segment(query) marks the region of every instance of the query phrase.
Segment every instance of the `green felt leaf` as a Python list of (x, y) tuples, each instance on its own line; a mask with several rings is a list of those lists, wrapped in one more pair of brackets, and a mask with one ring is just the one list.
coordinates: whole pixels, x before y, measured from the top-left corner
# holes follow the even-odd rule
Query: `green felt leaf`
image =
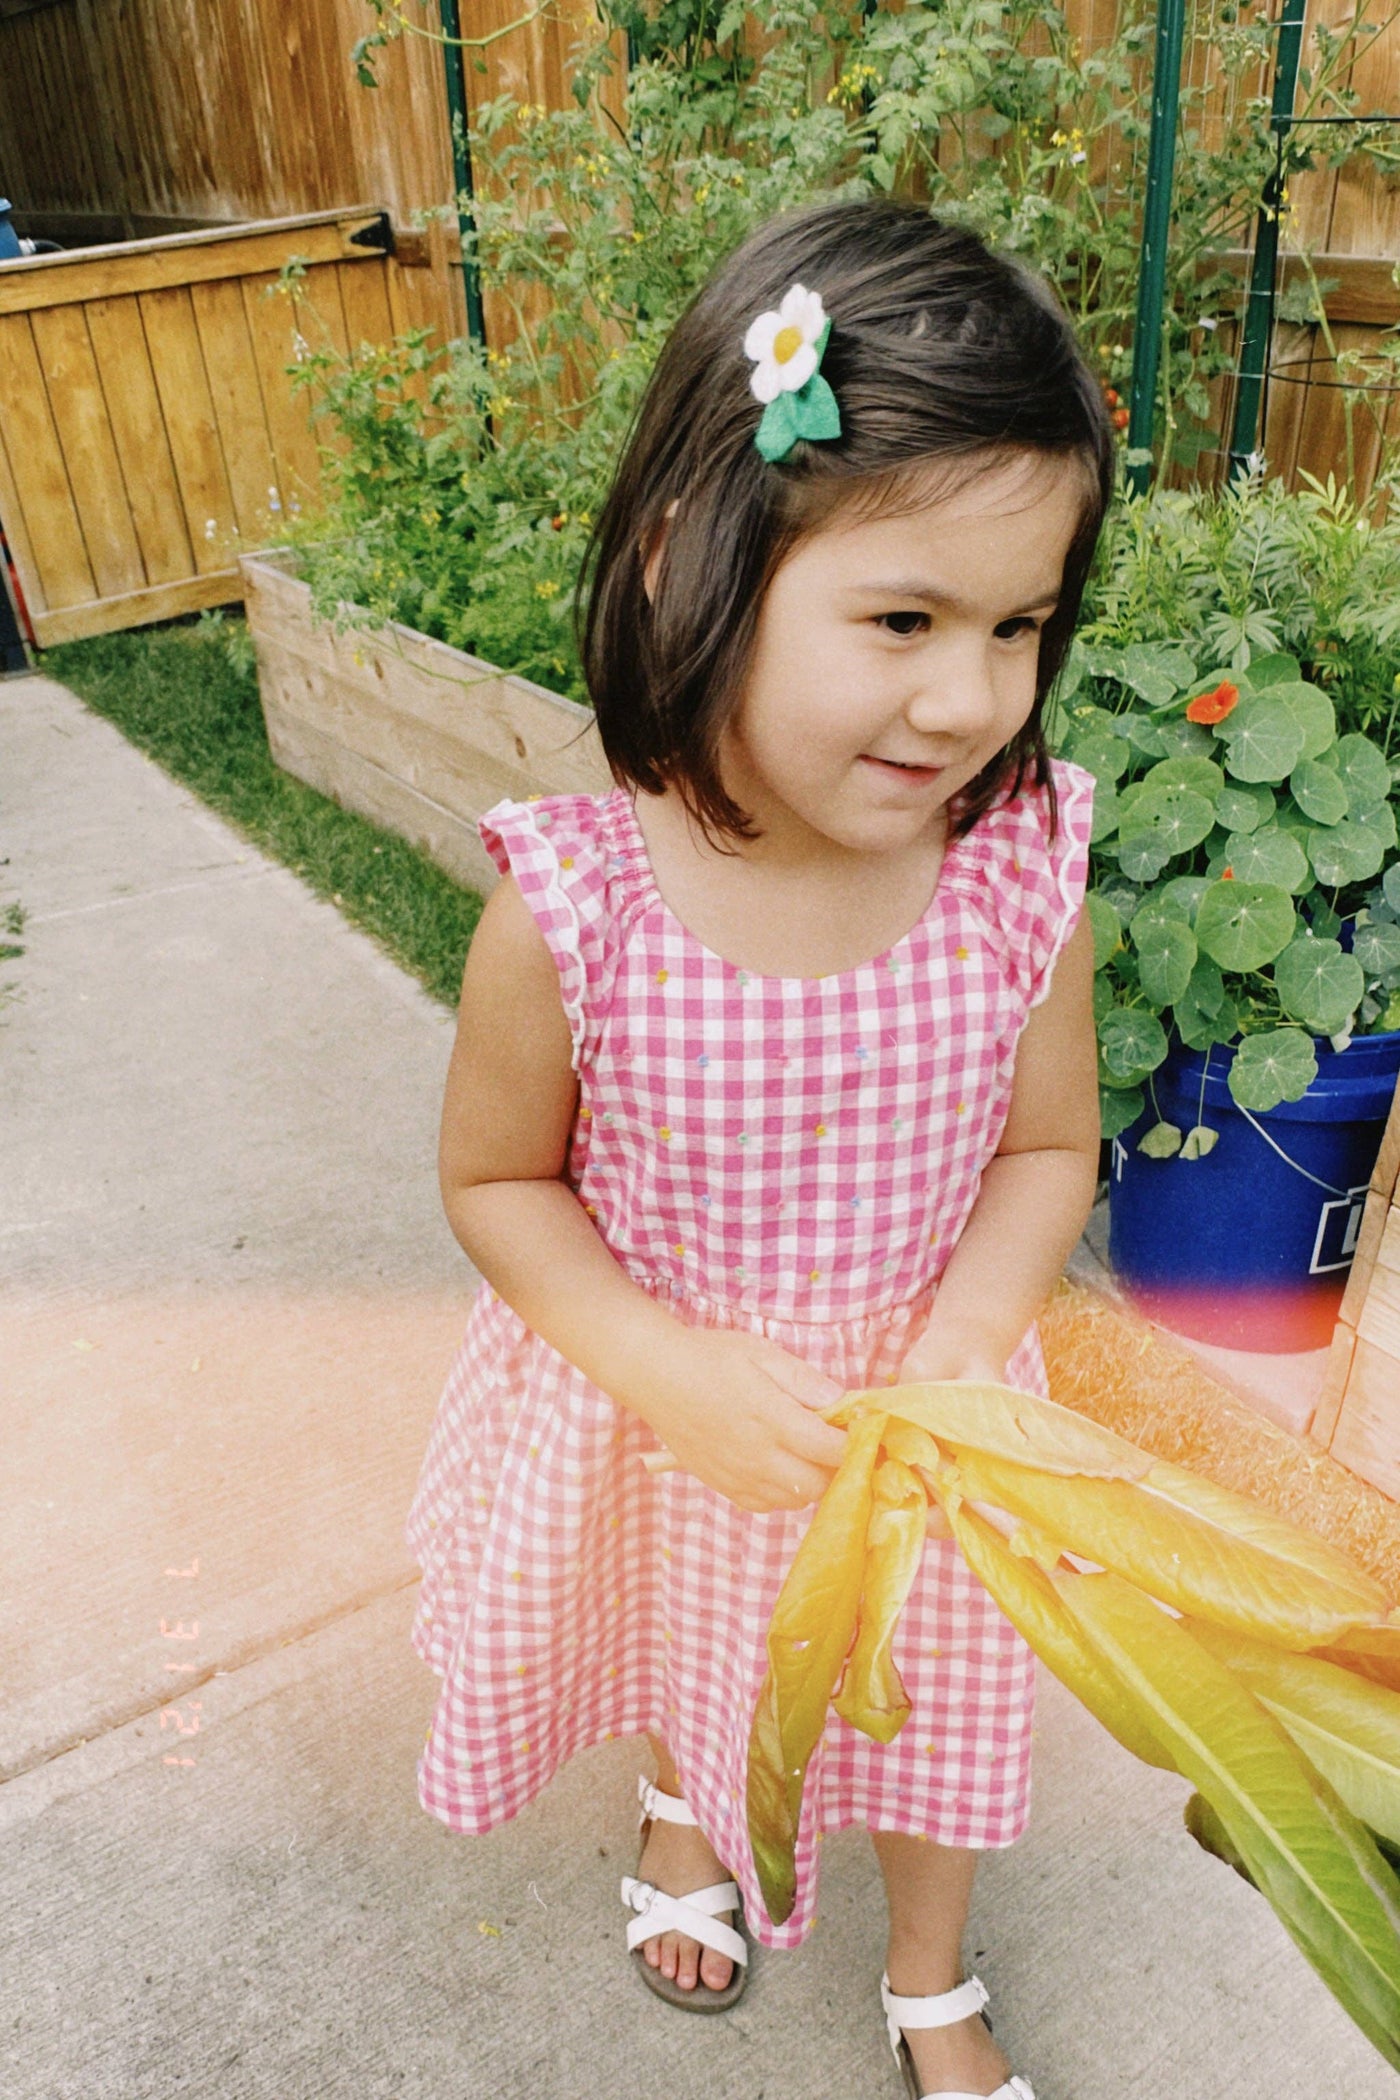
[(1270, 693), (1246, 694), (1228, 717), (1219, 725), (1219, 734), (1226, 747), (1225, 768), (1235, 778), (1249, 782), (1276, 782), (1285, 779), (1304, 755), (1306, 740), (1303, 728), (1289, 707)]
[(1302, 760), (1290, 776), (1290, 787), (1297, 804), (1310, 819), (1320, 825), (1335, 825), (1348, 814), (1349, 802), (1348, 791), (1337, 769), (1317, 760)]
[(1165, 913), (1140, 910), (1135, 916), (1131, 930), (1133, 944), (1139, 958), (1139, 979), (1144, 995), (1159, 1009), (1171, 1004), (1183, 996), (1189, 984), (1198, 953), (1197, 940), (1189, 925)]
[(1307, 854), (1293, 834), (1271, 825), (1249, 832), (1229, 834), (1221, 850), (1224, 863), (1232, 868), (1235, 879), (1269, 885), (1297, 894), (1311, 886), (1312, 875)]
[(1348, 795), (1349, 813), (1354, 816), (1388, 799), (1391, 787), (1389, 767), (1382, 749), (1365, 735), (1354, 732), (1340, 737), (1335, 748), (1335, 760), (1338, 774)]
[(1230, 1093), (1239, 1105), (1255, 1112), (1265, 1112), (1285, 1101), (1300, 1100), (1317, 1073), (1316, 1055), (1310, 1038), (1297, 1029), (1282, 1028), (1249, 1035), (1243, 1039), (1228, 1072)]
[(1212, 883), (1202, 899), (1197, 912), (1195, 930), (1199, 946), (1224, 969), (1243, 973), (1257, 970), (1281, 952), (1292, 936), (1297, 916), (1289, 893), (1280, 887), (1238, 880), (1222, 880)]
[(1360, 1002), (1365, 990), (1364, 970), (1354, 955), (1345, 954), (1337, 941), (1302, 935), (1291, 941), (1274, 962), (1274, 984), (1286, 1013), (1319, 1035), (1339, 1034)]
[(1309, 832), (1308, 853), (1319, 881), (1332, 888), (1370, 879), (1379, 872), (1387, 851), (1382, 838), (1373, 835), (1361, 819), (1350, 817), (1328, 828), (1317, 827)]
[(1157, 1068), (1167, 1056), (1168, 1044), (1164, 1029), (1156, 1014), (1141, 1009), (1118, 1006), (1105, 1016), (1098, 1029), (1101, 1075), (1107, 1083), (1125, 1086), (1136, 1084)]
[(1252, 832), (1273, 817), (1276, 797), (1268, 786), (1233, 783), (1225, 784), (1216, 803), (1216, 821), (1225, 830), (1240, 833)]

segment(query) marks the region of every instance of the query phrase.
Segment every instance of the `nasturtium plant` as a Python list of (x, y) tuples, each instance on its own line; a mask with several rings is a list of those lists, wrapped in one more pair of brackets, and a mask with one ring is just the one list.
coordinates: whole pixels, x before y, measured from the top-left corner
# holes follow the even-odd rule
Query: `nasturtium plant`
[[(1188, 640), (1116, 645), (1093, 638), (1075, 642), (1058, 697), (1058, 749), (1094, 774), (1097, 786), (1088, 908), (1094, 935), (1101, 1095), (1105, 1136), (1117, 1136), (1153, 1105), (1152, 1077), (1175, 1043), (1197, 1052), (1222, 1049), (1233, 1098), (1254, 1113), (1300, 1098), (1316, 1076), (1319, 1039), (1341, 1049), (1354, 1034), (1400, 1028), (1400, 879), (1396, 819), (1400, 758), (1389, 755), (1394, 716), (1379, 735), (1349, 726), (1327, 689), (1287, 650), (1237, 648), (1226, 663)], [(1199, 1159), (1212, 1149), (1207, 1125), (1184, 1133), (1158, 1115), (1138, 1141), (1149, 1157)]]

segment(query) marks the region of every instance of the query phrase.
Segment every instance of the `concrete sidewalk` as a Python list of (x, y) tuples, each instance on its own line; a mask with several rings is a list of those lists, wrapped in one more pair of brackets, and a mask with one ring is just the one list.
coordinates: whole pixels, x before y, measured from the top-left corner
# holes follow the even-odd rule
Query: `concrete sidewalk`
[[(15, 995), (1, 1009), (0, 1353), (6, 1581), (0, 1587), (0, 2093), (4, 2100), (596, 2100), (849, 2100), (901, 2092), (878, 2010), (883, 1915), (869, 1845), (853, 1831), (827, 1845), (819, 1928), (796, 1955), (758, 1954), (750, 1993), (731, 2016), (692, 2020), (657, 2002), (629, 1971), (617, 1877), (633, 1868), (637, 1744), (584, 1755), (516, 1823), (483, 1840), (455, 1839), (418, 1809), (413, 1774), (436, 1686), (407, 1643), (416, 1579), (400, 1530), (472, 1281), (438, 1209), (433, 1149), (452, 1018), (287, 872), (263, 859), (61, 688), (37, 678), (0, 684), (0, 899), (27, 907), (26, 954), (0, 970)], [(1184, 1785), (1136, 1765), (1048, 1680), (1040, 1709), (1035, 1815), (1029, 1837), (983, 1866), (967, 1952), (993, 1992), (998, 2032), (1042, 2100), (1315, 2100), (1320, 2091), (1387, 2100), (1400, 2082), (1343, 2017), (1254, 1893), (1196, 1850), (1179, 1826)]]

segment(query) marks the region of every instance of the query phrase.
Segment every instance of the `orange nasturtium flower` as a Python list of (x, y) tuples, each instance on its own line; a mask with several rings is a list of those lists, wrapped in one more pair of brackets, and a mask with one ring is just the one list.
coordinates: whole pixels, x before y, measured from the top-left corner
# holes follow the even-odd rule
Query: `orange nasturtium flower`
[(1224, 719), (1237, 705), (1239, 698), (1238, 688), (1230, 681), (1222, 681), (1212, 691), (1198, 695), (1189, 702), (1185, 711), (1187, 720), (1197, 724), (1214, 725)]

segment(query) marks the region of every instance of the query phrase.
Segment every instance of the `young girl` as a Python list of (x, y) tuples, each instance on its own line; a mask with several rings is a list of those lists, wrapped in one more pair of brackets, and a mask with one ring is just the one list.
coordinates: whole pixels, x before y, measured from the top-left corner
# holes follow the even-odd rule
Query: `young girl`
[(886, 2019), (911, 2094), (1029, 2097), (979, 2016), (986, 1992), (960, 1971), (960, 1943), (979, 1849), (1012, 1843), (1027, 1820), (1033, 1659), (935, 1523), (894, 1650), (914, 1711), (887, 1748), (831, 1717), (806, 1777), (793, 1916), (779, 1928), (764, 1915), (745, 1829), (746, 1750), (776, 1593), (845, 1440), (819, 1413), (846, 1390), (899, 1380), (986, 1378), (1046, 1391), (1033, 1319), (1082, 1227), (1096, 1182), (1097, 1128), (1089, 930), (1080, 920), (1090, 816), (1089, 777), (1047, 757), (1040, 708), (1067, 649), (1113, 475), (1108, 412), (1056, 300), (1029, 271), (911, 206), (828, 204), (766, 225), (726, 262), (680, 322), (657, 366), (596, 534), (584, 653), (614, 791), (498, 805), (480, 827), (502, 875), (472, 943), (446, 1096), (440, 1166), (451, 1226), (485, 1279), (435, 1422), (406, 1536), (425, 1572), (413, 1642), (444, 1682), (418, 1775), (423, 1808), (456, 1831), (485, 1832), (514, 1816), (579, 1748), (646, 1731), (656, 1751), (627, 1936), (645, 1982), (675, 2004), (708, 2011), (734, 2002), (747, 1974), (743, 1915), (765, 1946), (796, 1946), (813, 1923), (820, 1835), (857, 1823), (871, 1828), (889, 1899)]

